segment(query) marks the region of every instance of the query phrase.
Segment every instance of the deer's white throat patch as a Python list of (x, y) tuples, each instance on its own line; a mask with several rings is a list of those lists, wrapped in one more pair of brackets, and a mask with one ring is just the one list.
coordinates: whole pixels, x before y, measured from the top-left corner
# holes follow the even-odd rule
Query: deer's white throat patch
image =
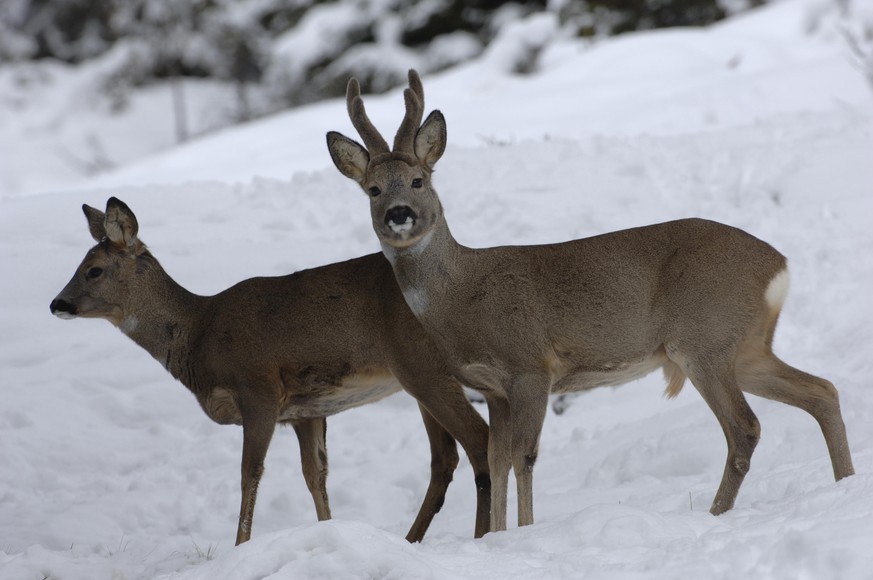
[(429, 245), (433, 236), (433, 229), (426, 234), (417, 242), (405, 248), (396, 248), (384, 242), (381, 243), (383, 253), (393, 266), (399, 256), (408, 257), (414, 257), (420, 255)]
[(426, 312), (428, 307), (428, 300), (426, 292), (422, 288), (412, 287), (402, 287), (402, 292), (406, 301), (414, 315), (420, 315)]
[[(429, 245), (433, 236), (433, 229), (426, 234), (417, 242), (407, 247), (401, 248), (397, 248), (382, 242), (383, 253), (391, 264), (394, 266), (400, 257), (410, 257), (414, 258), (420, 255)], [(425, 288), (400, 284), (404, 298), (414, 315), (421, 315), (427, 311), (429, 301)]]
[(138, 319), (134, 316), (128, 316), (122, 320), (122, 322), (119, 327), (124, 334), (129, 335), (137, 328), (139, 323)]

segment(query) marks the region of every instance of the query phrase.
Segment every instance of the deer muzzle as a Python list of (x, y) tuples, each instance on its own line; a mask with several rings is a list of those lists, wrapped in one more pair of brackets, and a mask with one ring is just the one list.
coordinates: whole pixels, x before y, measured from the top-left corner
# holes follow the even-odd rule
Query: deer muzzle
[(60, 318), (68, 319), (76, 317), (76, 306), (62, 299), (57, 298), (51, 301), (50, 308), (51, 313)]
[(417, 216), (413, 210), (408, 206), (396, 206), (391, 208), (386, 212), (384, 220), (386, 225), (394, 232), (399, 234), (410, 231), (415, 223)]

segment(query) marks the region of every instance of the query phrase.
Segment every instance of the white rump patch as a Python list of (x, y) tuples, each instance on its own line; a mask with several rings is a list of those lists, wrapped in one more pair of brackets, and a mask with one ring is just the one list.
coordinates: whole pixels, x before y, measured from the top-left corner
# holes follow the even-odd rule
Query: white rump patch
[(787, 267), (775, 275), (771, 280), (765, 292), (765, 300), (772, 310), (780, 310), (784, 303), (788, 293), (789, 287), (789, 273)]

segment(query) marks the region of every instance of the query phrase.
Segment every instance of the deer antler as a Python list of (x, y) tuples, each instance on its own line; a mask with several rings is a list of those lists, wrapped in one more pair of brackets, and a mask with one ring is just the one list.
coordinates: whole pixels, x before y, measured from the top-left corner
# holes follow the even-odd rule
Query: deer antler
[(347, 106), (349, 115), (353, 125), (362, 139), (371, 156), (390, 152), (387, 143), (377, 130), (368, 117), (366, 113), (361, 95), (359, 82), (355, 78), (351, 78), (348, 83), (347, 88)]
[[(398, 152), (414, 153), (414, 140), (416, 133), (422, 122), (424, 109), (424, 97), (423, 86), (419, 75), (414, 69), (410, 69), (408, 74), (409, 88), (404, 90), (404, 96), (406, 112), (394, 140), (393, 151)], [(384, 153), (390, 153), (387, 143), (367, 116), (361, 95), (360, 85), (356, 78), (351, 78), (347, 86), (347, 109), (353, 125), (362, 139), (371, 157)]]
[(395, 137), (393, 150), (399, 152), (414, 153), (414, 140), (416, 133), (422, 122), (424, 107), (424, 96), (422, 83), (418, 74), (414, 69), (409, 69), (409, 88), (404, 90), (404, 96), (406, 111), (404, 118)]
[(408, 77), (409, 87), (418, 98), (422, 112), (424, 109), (425, 101), (422, 81), (419, 75), (415, 69), (410, 69), (408, 72)]

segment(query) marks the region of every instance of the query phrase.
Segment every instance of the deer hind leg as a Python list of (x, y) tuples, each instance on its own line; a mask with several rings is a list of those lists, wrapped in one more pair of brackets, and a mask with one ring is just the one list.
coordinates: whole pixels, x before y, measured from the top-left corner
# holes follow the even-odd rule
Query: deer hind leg
[(692, 364), (679, 364), (715, 415), (724, 433), (727, 442), (728, 452), (722, 479), (710, 509), (710, 513), (718, 515), (732, 508), (741, 485), (750, 466), (751, 458), (760, 436), (760, 425), (737, 383), (731, 364), (711, 361), (697, 361)]
[(854, 473), (845, 427), (841, 414), (837, 390), (829, 381), (801, 371), (786, 364), (770, 352), (768, 348), (762, 348), (759, 352), (745, 353), (737, 363), (737, 375), (741, 388), (747, 392), (769, 399), (779, 401), (806, 411), (818, 422), (824, 436), (831, 460), (835, 479), (839, 480)]
[(330, 520), (331, 515), (326, 484), (328, 472), (328, 459), (326, 447), (326, 417), (298, 420), (291, 422), (297, 436), (300, 449), (303, 476), (314, 503), (318, 521)]
[(428, 488), (418, 514), (406, 537), (408, 542), (420, 542), (423, 538), (436, 513), (439, 512), (444, 502), (447, 489), (453, 478), (453, 473), (458, 463), (458, 455), (455, 440), (423, 406), (419, 406), (429, 440), (431, 453), (431, 474)]
[(242, 495), (236, 543), (238, 545), (250, 539), (253, 514), (256, 500), (258, 486), (264, 469), (264, 461), (275, 427), (276, 420), (275, 411), (252, 412), (243, 407), (242, 412), (243, 434), (243, 449), (241, 465), (241, 483)]

